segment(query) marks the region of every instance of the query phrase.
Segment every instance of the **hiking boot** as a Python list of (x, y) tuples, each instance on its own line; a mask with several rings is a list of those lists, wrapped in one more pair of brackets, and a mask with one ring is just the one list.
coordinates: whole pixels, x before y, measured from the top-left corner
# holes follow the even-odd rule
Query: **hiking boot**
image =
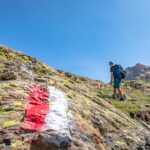
[(120, 101), (125, 101), (125, 99), (126, 98), (122, 97), (121, 96)]
[(114, 95), (112, 95), (112, 99), (116, 99), (116, 96)]

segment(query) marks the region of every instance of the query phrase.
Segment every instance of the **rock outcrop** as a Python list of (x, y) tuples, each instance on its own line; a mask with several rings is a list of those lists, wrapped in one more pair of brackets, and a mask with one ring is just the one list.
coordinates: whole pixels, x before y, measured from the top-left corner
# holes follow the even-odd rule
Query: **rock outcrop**
[[(109, 94), (111, 94), (111, 88), (107, 85), (99, 81), (92, 80), (61, 71), (57, 71), (33, 58), (20, 52), (14, 51), (6, 47), (1, 46), (0, 49), (0, 136), (0, 150), (23, 150), (27, 149), (40, 150), (150, 150), (150, 132), (149, 125), (141, 123), (138, 119), (133, 119), (126, 113), (130, 113), (127, 109), (122, 109), (125, 103), (121, 103), (116, 101), (112, 102)], [(67, 118), (68, 120), (67, 125), (70, 133), (67, 136), (55, 130), (55, 128), (51, 128), (37, 132), (32, 132), (21, 129), (21, 125), (26, 115), (25, 109), (31, 87), (36, 84), (42, 87), (53, 87), (59, 90), (66, 95), (67, 105), (68, 105), (67, 112)], [(142, 96), (144, 95), (145, 99), (143, 108), (149, 108), (150, 95), (145, 91)], [(123, 87), (127, 90), (132, 89), (132, 92), (138, 93), (143, 90), (130, 86), (130, 83), (126, 83)], [(127, 95), (127, 104), (132, 102), (137, 97), (132, 93)], [(56, 117), (62, 115), (58, 112)], [(147, 91), (150, 91), (147, 86)], [(52, 98), (56, 96), (53, 94)], [(50, 102), (50, 109), (52, 104)]]
[(139, 63), (135, 65), (135, 66), (127, 68), (126, 71), (127, 71), (127, 75), (126, 79), (129, 80), (142, 80), (140, 79), (145, 80), (150, 80), (150, 66), (146, 66)]

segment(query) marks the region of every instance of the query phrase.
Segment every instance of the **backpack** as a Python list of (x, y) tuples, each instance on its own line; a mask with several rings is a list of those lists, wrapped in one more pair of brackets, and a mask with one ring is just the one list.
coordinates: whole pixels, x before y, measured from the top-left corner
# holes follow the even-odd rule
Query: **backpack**
[(114, 65), (114, 77), (116, 78), (125, 79), (126, 75), (126, 71), (124, 70), (123, 69), (121, 65)]

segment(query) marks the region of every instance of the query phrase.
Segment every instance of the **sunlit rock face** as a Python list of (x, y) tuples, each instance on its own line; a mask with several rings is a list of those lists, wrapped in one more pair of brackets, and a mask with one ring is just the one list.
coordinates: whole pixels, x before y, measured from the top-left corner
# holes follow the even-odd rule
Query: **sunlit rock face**
[[(61, 71), (57, 71), (36, 59), (26, 55), (20, 52), (14, 51), (6, 47), (2, 46), (0, 48), (0, 149), (5, 150), (22, 150), (26, 149), (41, 150), (116, 150), (138, 150), (142, 148), (146, 150), (149, 150), (150, 140), (150, 136), (149, 121), (146, 120), (150, 117), (148, 111), (150, 107), (149, 103), (150, 93), (150, 82), (131, 82), (129, 81), (123, 84), (124, 92), (125, 90), (127, 99), (124, 103), (117, 100), (113, 101), (111, 98), (112, 88), (100, 81), (91, 80), (87, 78), (78, 76)], [(27, 115), (27, 107), (30, 102), (35, 105), (45, 105), (35, 107), (34, 111), (35, 113), (29, 115), (32, 123), (44, 123), (36, 130), (26, 130), (23, 125)], [(39, 88), (35, 95), (32, 89), (36, 84)], [(34, 121), (39, 114), (44, 115), (42, 119)], [(33, 99), (33, 102), (29, 101), (30, 95)], [(42, 94), (43, 92), (47, 94), (43, 98)], [(41, 110), (46, 107), (45, 111)], [(42, 101), (41, 104), (37, 102)]]
[(141, 80), (139, 79), (146, 80), (150, 80), (150, 66), (146, 66), (138, 63), (138, 64), (135, 65), (135, 66), (127, 68), (126, 71), (127, 71), (127, 75), (126, 79), (129, 80)]

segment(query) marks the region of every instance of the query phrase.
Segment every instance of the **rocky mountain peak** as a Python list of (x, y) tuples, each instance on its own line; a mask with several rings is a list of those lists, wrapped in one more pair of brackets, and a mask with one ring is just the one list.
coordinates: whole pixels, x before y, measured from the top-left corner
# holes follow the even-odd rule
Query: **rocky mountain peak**
[(126, 70), (127, 72), (127, 78), (125, 79), (130, 80), (141, 80), (139, 79), (146, 80), (150, 80), (150, 66), (142, 65), (144, 64), (137, 63), (135, 66), (127, 68)]

